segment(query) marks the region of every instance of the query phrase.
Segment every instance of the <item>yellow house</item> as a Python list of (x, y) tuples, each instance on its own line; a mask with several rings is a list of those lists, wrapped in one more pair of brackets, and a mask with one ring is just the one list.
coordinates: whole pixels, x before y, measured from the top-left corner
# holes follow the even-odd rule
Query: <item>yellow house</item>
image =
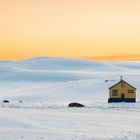
[(116, 84), (109, 88), (109, 96), (108, 103), (115, 102), (136, 102), (136, 88), (131, 85), (125, 81), (123, 79), (121, 75), (121, 80)]

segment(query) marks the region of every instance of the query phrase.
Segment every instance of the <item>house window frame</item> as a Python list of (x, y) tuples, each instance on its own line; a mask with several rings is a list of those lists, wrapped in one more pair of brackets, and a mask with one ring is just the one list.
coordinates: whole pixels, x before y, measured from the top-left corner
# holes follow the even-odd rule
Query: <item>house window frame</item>
[(114, 90), (112, 90), (112, 96), (118, 96), (118, 90), (116, 89)]
[(128, 90), (129, 95), (130, 94), (133, 94), (134, 92), (134, 90)]

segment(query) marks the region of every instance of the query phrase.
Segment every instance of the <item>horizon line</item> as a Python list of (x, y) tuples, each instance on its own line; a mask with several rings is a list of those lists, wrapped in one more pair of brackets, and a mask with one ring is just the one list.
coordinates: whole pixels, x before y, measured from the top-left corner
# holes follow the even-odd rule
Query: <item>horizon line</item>
[(125, 54), (123, 55), (115, 55), (101, 56), (91, 56), (83, 57), (83, 58), (92, 60), (101, 61), (140, 61), (140, 55), (136, 54), (137, 55)]
[(77, 57), (72, 57), (56, 56), (49, 56), (41, 55), (43, 56), (39, 55), (41, 56), (36, 56), (26, 57), (14, 59), (10, 58), (12, 59), (0, 59), (0, 61), (17, 61), (24, 60), (28, 59), (45, 57), (48, 58), (46, 57), (51, 58), (56, 58), (60, 59), (58, 58), (74, 59), (82, 59), (86, 60), (101, 61), (115, 61), (113, 62), (118, 61), (131, 61), (129, 62), (134, 61), (140, 61), (140, 55), (122, 55), (118, 57), (118, 55), (102, 56), (93, 56)]

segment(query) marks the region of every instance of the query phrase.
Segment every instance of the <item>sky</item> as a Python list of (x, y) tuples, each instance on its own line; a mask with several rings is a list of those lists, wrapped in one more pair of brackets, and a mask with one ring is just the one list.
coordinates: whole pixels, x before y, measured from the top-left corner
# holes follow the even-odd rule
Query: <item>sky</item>
[(140, 60), (140, 0), (0, 0), (0, 59), (21, 59), (39, 56), (64, 57), (84, 58), (96, 60)]

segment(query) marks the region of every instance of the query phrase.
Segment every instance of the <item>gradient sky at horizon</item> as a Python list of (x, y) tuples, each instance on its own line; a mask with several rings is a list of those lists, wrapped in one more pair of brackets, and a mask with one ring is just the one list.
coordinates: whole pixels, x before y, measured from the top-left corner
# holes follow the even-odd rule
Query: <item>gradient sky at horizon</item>
[(98, 60), (140, 60), (140, 0), (70, 0), (72, 1), (66, 0), (0, 0), (0, 59), (20, 59), (27, 58), (35, 56), (43, 56), (66, 57), (73, 57), (86, 58)]

